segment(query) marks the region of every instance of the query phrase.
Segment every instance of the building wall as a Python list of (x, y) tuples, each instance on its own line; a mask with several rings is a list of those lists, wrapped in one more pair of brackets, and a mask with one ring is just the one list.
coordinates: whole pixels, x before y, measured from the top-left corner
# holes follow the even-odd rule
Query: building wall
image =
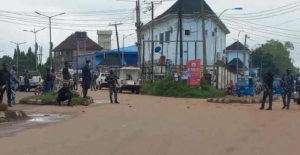
[[(198, 40), (202, 41), (202, 27), (201, 23), (202, 23), (201, 19), (191, 18), (185, 17), (182, 22), (183, 24), (182, 28), (185, 30), (190, 30), (190, 35), (185, 35), (185, 31), (183, 31), (183, 41), (192, 40)], [(159, 41), (159, 37), (160, 33), (164, 33), (164, 41), (165, 39), (165, 32), (168, 31), (172, 30), (170, 34), (170, 41), (176, 41), (177, 35), (177, 29), (178, 19), (174, 17), (159, 23), (154, 26), (154, 40)], [(213, 65), (214, 55), (215, 51), (214, 53), (215, 37), (211, 35), (215, 27), (215, 23), (210, 19), (205, 20), (206, 25), (206, 29), (208, 33), (206, 37), (207, 64), (208, 65)], [(183, 51), (189, 51), (183, 54), (183, 64), (185, 64), (187, 60), (195, 59), (196, 58), (200, 58), (203, 65), (203, 51), (202, 42), (196, 42), (197, 47), (195, 49), (195, 42), (188, 42), (190, 43), (183, 42)], [(163, 48), (163, 55), (165, 55), (166, 59), (170, 59), (175, 64), (176, 48), (176, 42), (172, 42), (166, 43), (162, 46), (159, 42), (154, 43), (154, 47), (159, 46)], [(223, 52), (226, 46), (226, 34), (217, 26), (218, 31), (217, 44), (217, 50), (220, 54), (220, 61), (224, 55)], [(145, 61), (150, 60), (151, 56), (151, 42), (146, 42), (141, 46), (145, 46)], [(142, 30), (142, 41), (151, 41), (151, 28)], [(159, 59), (162, 53), (154, 53), (154, 59)], [(179, 54), (179, 42), (178, 44), (177, 64), (179, 64), (180, 55)]]
[(110, 30), (99, 30), (97, 31), (98, 39), (98, 44), (102, 47), (104, 48), (103, 51), (107, 51), (111, 50), (111, 41), (112, 31)]
[[(243, 63), (244, 56), (244, 52), (242, 49), (241, 51), (231, 52), (232, 51), (227, 51), (227, 56), (228, 62), (232, 61), (233, 59), (238, 57)], [(249, 70), (249, 53), (246, 53), (246, 55), (245, 62), (246, 60), (245, 65)], [(249, 71), (248, 70), (243, 74), (248, 75), (249, 75)], [(242, 66), (239, 66), (239, 68), (242, 68)]]

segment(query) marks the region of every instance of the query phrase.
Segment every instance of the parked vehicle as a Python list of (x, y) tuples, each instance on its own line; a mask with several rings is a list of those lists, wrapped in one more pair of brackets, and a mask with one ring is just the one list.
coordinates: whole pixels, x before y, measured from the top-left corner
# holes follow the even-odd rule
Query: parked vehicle
[(279, 78), (275, 78), (273, 82), (273, 94), (281, 94), (282, 92), (281, 79)]
[(140, 68), (136, 67), (124, 67), (120, 69), (119, 74), (119, 79), (118, 81), (120, 85), (119, 90), (119, 91), (121, 94), (123, 90), (128, 90), (132, 92), (133, 93), (139, 94), (140, 92), (141, 83), (141, 79), (139, 78), (139, 74)]
[(102, 74), (101, 72), (96, 80), (96, 84), (97, 84), (96, 88), (101, 90), (103, 87), (106, 88), (108, 88), (108, 84), (105, 80), (105, 78), (110, 74), (106, 72), (103, 72)]
[(254, 96), (254, 90), (253, 81), (251, 77), (240, 77), (238, 78), (237, 79), (237, 93), (238, 97), (246, 95), (244, 96)]
[[(41, 84), (42, 80), (40, 73), (37, 71), (29, 71), (28, 74), (29, 74), (28, 78), (29, 78), (30, 89), (35, 88), (39, 86)], [(25, 77), (21, 76), (19, 78), (19, 90), (21, 91), (25, 91), (25, 83), (24, 78)]]

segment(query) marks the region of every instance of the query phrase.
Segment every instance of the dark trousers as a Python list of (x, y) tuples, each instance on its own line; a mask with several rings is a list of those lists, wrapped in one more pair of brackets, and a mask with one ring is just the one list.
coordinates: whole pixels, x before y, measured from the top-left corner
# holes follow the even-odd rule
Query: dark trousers
[(72, 104), (71, 103), (71, 97), (68, 97), (64, 95), (59, 95), (56, 100), (57, 100), (57, 101), (60, 106), (62, 101), (63, 102), (67, 100), (68, 100), (68, 105)]
[(7, 98), (8, 105), (11, 105), (11, 94), (12, 92), (10, 86), (7, 87), (6, 85), (0, 92), (1, 93), (0, 96), (0, 103), (4, 102), (3, 101), (3, 96), (6, 90)]
[(51, 91), (53, 91), (54, 84), (52, 82), (51, 85)]
[(117, 90), (116, 86), (112, 85), (109, 85), (109, 97), (112, 103), (113, 99), (112, 101), (112, 96), (114, 93), (114, 98), (116, 102), (117, 100)]
[(30, 91), (30, 84), (29, 80), (27, 81), (25, 81), (25, 91)]
[(284, 107), (285, 107), (289, 108), (290, 106), (290, 102), (292, 94), (292, 91), (288, 90), (283, 90), (282, 95), (283, 103)]
[(272, 108), (273, 94), (273, 92), (271, 91), (264, 91), (263, 96), (262, 103), (261, 107), (262, 106), (263, 109), (265, 106), (266, 99), (269, 95), (269, 108)]

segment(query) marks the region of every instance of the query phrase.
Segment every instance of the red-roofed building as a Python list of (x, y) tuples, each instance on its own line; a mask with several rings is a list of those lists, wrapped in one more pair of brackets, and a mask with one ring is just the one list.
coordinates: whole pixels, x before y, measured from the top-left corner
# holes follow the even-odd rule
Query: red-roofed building
[[(55, 69), (59, 69), (63, 68), (64, 61), (65, 62), (76, 62), (77, 46), (77, 42), (76, 38), (74, 34), (72, 34), (62, 42), (56, 47), (54, 49), (54, 58), (53, 64)], [(80, 49), (78, 53), (78, 55), (84, 55), (102, 51), (103, 49), (102, 47), (88, 37), (87, 38), (85, 41), (85, 47), (83, 41), (80, 42)], [(76, 68), (76, 66), (71, 67), (74, 68)]]

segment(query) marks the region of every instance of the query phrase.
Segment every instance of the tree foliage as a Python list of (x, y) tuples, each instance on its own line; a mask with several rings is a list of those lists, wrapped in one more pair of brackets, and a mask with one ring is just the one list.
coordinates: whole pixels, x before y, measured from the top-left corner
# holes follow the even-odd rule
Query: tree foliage
[[(294, 49), (294, 45), (290, 42), (281, 43), (281, 42), (274, 40), (269, 40), (271, 41), (267, 41), (267, 43), (258, 48), (251, 54), (252, 62), (253, 67), (261, 68), (262, 65), (262, 74), (265, 74), (268, 68), (272, 68), (273, 74), (277, 75), (275, 76), (280, 76), (285, 73), (287, 68), (291, 68), (292, 69), (292, 73), (295, 74), (299, 72), (299, 68), (295, 67), (293, 64), (293, 59), (291, 59), (290, 55), (290, 51)], [(260, 75), (260, 71), (259, 74), (257, 75)]]
[[(13, 57), (8, 56), (6, 55), (1, 58), (0, 59), (0, 63), (7, 63), (10, 69), (12, 65), (17, 65), (17, 61), (18, 59), (19, 75), (24, 71), (22, 70), (27, 69), (31, 71), (35, 71), (36, 69), (36, 64), (37, 58), (30, 46), (26, 53), (24, 51), (20, 51), (19, 47), (18, 47), (14, 50), (14, 54)], [(48, 58), (46, 63), (41, 65), (38, 65), (38, 70), (41, 74), (45, 72), (45, 66), (49, 65), (50, 64)]]

